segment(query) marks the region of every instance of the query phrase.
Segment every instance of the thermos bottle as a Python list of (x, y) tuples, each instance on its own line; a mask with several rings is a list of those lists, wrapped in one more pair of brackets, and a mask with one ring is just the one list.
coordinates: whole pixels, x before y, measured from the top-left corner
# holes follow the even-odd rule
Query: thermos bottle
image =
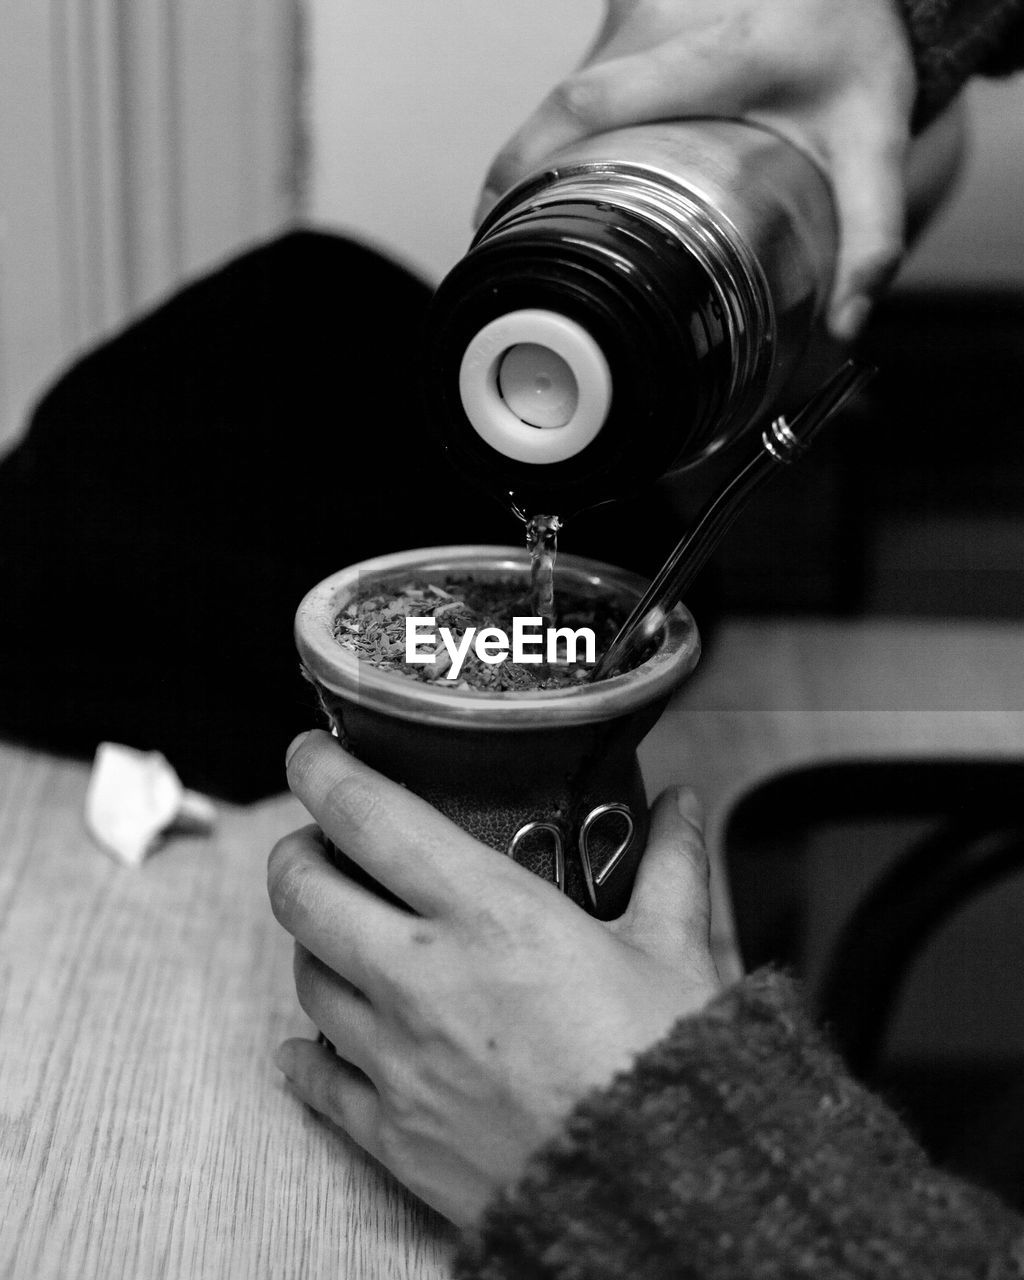
[(658, 477), (706, 458), (768, 413), (802, 353), (826, 303), (836, 256), (836, 222), (829, 186), (813, 161), (771, 130), (738, 121), (703, 119), (636, 126), (585, 140), (560, 152), (502, 197), (435, 294), (427, 336), (427, 405), (453, 464), (526, 517), (544, 512), (563, 517), (613, 499), (637, 494)]

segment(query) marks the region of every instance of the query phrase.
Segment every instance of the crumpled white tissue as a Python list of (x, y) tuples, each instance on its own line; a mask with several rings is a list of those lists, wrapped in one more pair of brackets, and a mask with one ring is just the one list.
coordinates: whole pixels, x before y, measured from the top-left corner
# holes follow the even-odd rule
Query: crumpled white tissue
[(139, 866), (172, 829), (208, 831), (214, 823), (216, 811), (210, 799), (184, 788), (174, 769), (159, 751), (146, 752), (116, 743), (104, 742), (97, 749), (85, 801), (85, 822), (92, 836), (104, 849), (126, 865)]

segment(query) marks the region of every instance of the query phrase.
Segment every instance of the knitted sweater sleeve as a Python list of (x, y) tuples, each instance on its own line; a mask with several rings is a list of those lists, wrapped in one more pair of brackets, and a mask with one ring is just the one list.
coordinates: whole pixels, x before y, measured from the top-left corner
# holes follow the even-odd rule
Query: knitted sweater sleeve
[(752, 1280), (836, 1280), (855, 1276), (880, 1280), (993, 1280), (1024, 1275), (1024, 1224), (996, 1198), (935, 1169), (891, 1110), (852, 1080), (812, 1026), (791, 981), (765, 970), (737, 984), (696, 1017), (681, 1020), (667, 1038), (638, 1057), (632, 1069), (576, 1107), (560, 1136), (537, 1155), (520, 1183), (490, 1207), (477, 1237), (466, 1245), (455, 1266), (459, 1280)]
[(925, 124), (948, 104), (973, 74), (1002, 75), (1024, 67), (1024, 0), (898, 0), (906, 22), (918, 76), (918, 93), (914, 123), (919, 127)]

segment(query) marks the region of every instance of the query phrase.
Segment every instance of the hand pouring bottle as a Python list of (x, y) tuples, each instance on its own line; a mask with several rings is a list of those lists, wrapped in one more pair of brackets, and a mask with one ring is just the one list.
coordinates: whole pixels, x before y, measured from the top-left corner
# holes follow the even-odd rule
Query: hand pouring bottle
[(660, 476), (704, 460), (770, 411), (822, 314), (831, 283), (836, 249), (836, 223), (829, 185), (813, 161), (774, 132), (743, 122), (706, 119), (636, 126), (585, 140), (558, 153), (503, 197), (435, 294), (427, 339), (429, 408), (453, 464), (526, 517), (543, 511), (564, 517), (609, 500), (638, 493)]

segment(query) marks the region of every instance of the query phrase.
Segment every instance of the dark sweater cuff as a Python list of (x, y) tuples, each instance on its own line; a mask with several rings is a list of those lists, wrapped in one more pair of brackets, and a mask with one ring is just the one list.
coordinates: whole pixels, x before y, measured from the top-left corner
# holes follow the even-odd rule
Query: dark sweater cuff
[(489, 1280), (574, 1280), (749, 1277), (930, 1276), (978, 1276), (979, 1258), (1012, 1238), (1020, 1224), (997, 1201), (929, 1170), (923, 1153), (887, 1108), (852, 1081), (809, 1023), (793, 982), (766, 970), (742, 981), (637, 1059), (634, 1068), (575, 1108), (561, 1136), (537, 1155), (517, 1188), (490, 1207), (479, 1234), (457, 1260), (456, 1276)]
[(916, 130), (930, 122), (959, 92), (967, 80), (975, 74), (1000, 75), (1020, 68), (1024, 60), (1024, 0), (898, 0), (908, 31), (918, 77), (918, 90), (913, 123)]

